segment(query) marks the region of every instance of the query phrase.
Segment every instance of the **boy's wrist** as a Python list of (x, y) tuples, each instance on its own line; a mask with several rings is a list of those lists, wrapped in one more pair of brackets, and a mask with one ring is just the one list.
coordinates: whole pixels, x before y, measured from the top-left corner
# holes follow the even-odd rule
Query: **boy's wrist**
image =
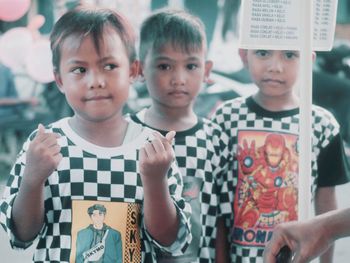
[(322, 229), (322, 225), (325, 229), (325, 238), (331, 242), (333, 242), (337, 239), (341, 237), (341, 227), (338, 226), (338, 223), (336, 217), (333, 216), (334, 212), (335, 211), (333, 211), (324, 215), (320, 224), (321, 229)]
[(24, 188), (31, 190), (29, 191), (34, 191), (39, 190), (39, 189), (44, 187), (45, 185), (45, 181), (38, 180), (37, 176), (33, 175), (34, 174), (27, 173), (25, 172), (22, 178), (21, 188), (22, 187), (26, 187)]
[(154, 191), (159, 191), (162, 189), (168, 189), (168, 181), (166, 176), (161, 177), (157, 176), (145, 176), (141, 175), (141, 180), (144, 188)]

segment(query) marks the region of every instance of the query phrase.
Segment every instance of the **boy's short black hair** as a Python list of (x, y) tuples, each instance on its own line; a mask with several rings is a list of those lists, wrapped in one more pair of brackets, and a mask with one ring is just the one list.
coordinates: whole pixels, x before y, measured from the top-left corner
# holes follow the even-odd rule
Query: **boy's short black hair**
[(110, 9), (94, 8), (87, 8), (79, 7), (64, 14), (55, 24), (51, 33), (50, 38), (52, 54), (52, 60), (55, 72), (59, 72), (59, 68), (61, 49), (63, 43), (66, 38), (73, 35), (82, 40), (85, 36), (91, 36), (94, 42), (97, 51), (99, 51), (100, 45), (100, 41), (104, 33), (104, 29), (109, 26), (115, 30), (119, 35), (124, 45), (130, 61), (132, 62), (136, 59), (135, 40), (134, 32), (131, 25), (125, 17), (119, 13)]
[(94, 204), (93, 206), (89, 207), (87, 211), (90, 216), (93, 214), (93, 211), (97, 210), (105, 214), (106, 214), (106, 209), (104, 205), (98, 204)]
[(205, 27), (202, 21), (196, 16), (185, 10), (170, 9), (166, 8), (157, 11), (148, 17), (141, 25), (139, 56), (141, 61), (144, 61), (148, 51), (153, 48), (155, 50), (159, 50), (165, 45), (170, 43), (174, 48), (178, 48), (183, 51), (188, 53), (189, 52), (203, 49), (206, 49), (206, 40)]

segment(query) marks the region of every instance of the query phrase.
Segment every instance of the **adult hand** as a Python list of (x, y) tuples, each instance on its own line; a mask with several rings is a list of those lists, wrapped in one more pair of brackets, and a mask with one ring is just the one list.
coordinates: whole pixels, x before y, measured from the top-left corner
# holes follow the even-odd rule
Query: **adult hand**
[(273, 235), (271, 239), (266, 246), (264, 252), (264, 263), (275, 263), (278, 254), (282, 247), (287, 246), (292, 250), (293, 255), (292, 263), (305, 263), (310, 261), (319, 255), (329, 247), (333, 243), (333, 239), (330, 239), (327, 235), (327, 233), (320, 220), (311, 220), (303, 222), (291, 222), (278, 225), (274, 230)]

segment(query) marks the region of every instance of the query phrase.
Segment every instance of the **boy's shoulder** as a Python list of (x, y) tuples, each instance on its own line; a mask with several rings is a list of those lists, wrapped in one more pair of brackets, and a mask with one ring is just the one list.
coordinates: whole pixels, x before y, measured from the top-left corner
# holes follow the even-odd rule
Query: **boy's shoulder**
[(207, 117), (198, 116), (198, 121), (203, 123), (203, 127), (204, 125), (206, 126), (216, 128), (220, 128), (220, 126), (212, 120)]
[(328, 110), (320, 106), (312, 104), (312, 113), (314, 120), (315, 124), (319, 124), (323, 126), (331, 126), (335, 128), (339, 128), (339, 125), (333, 114)]
[(202, 123), (202, 130), (204, 130), (206, 132), (216, 133), (220, 133), (224, 132), (221, 126), (213, 120), (206, 117), (198, 117), (198, 121)]
[[(205, 134), (206, 138), (210, 140), (214, 144), (220, 143), (228, 144), (230, 140), (228, 135), (220, 125), (213, 120), (211, 120), (205, 117), (198, 117), (200, 122), (202, 123), (201, 128), (202, 134)], [(196, 137), (200, 137), (199, 133)]]
[(238, 97), (225, 101), (220, 104), (218, 108), (235, 108), (240, 107), (246, 104), (247, 98), (250, 98), (245, 96), (243, 97)]
[(325, 108), (322, 107), (318, 105), (313, 104), (312, 107), (312, 112), (314, 116), (318, 116), (323, 117), (329, 119), (335, 118), (334, 117), (334, 116), (330, 111)]
[(217, 107), (214, 111), (213, 115), (210, 117), (216, 122), (220, 121), (218, 122), (221, 123), (222, 121), (226, 121), (229, 119), (234, 116), (238, 116), (240, 114), (245, 114), (248, 112), (247, 99), (250, 97), (236, 97), (236, 98), (224, 101), (220, 104)]

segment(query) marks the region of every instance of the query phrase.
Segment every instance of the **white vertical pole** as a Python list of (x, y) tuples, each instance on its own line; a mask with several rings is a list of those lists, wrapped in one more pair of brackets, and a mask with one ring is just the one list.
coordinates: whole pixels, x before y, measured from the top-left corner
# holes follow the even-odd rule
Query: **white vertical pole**
[(300, 41), (301, 39), (300, 66), (299, 93), (300, 99), (300, 117), (299, 140), (299, 147), (300, 151), (299, 156), (299, 177), (298, 214), (299, 222), (310, 218), (311, 204), (311, 136), (312, 132), (311, 128), (312, 118), (311, 114), (312, 94), (312, 57), (313, 35), (313, 1), (319, 1), (317, 0), (300, 0), (300, 7), (301, 15), (300, 24)]

